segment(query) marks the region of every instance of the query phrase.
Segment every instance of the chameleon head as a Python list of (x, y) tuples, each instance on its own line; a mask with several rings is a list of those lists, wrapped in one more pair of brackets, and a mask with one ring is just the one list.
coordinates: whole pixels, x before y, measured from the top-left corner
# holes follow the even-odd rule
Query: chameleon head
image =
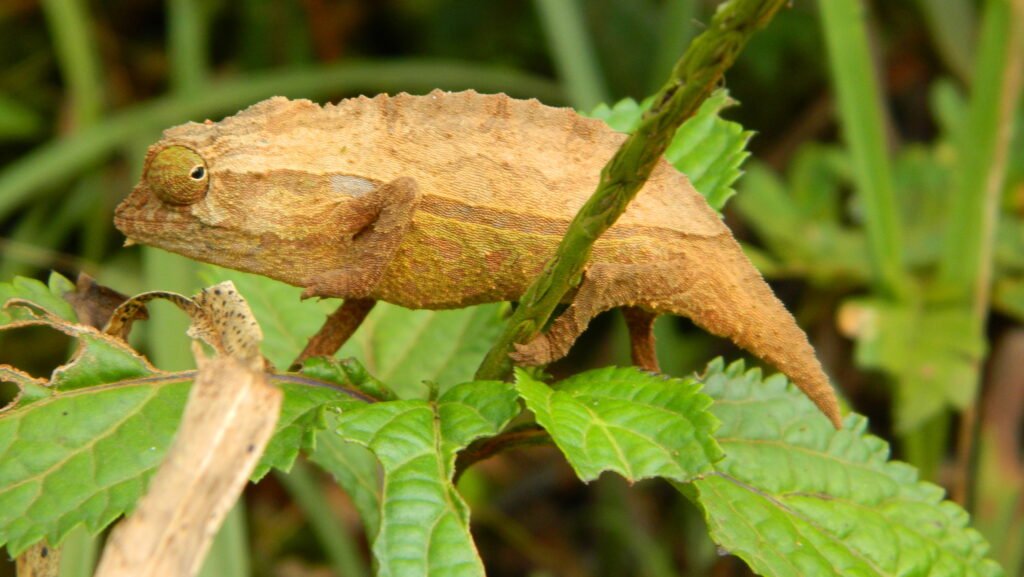
[(210, 169), (202, 156), (191, 147), (177, 144), (165, 145), (159, 143), (149, 150), (141, 180), (129, 196), (116, 208), (114, 221), (116, 227), (126, 235), (129, 244), (140, 242), (159, 245), (183, 253), (171, 237), (181, 238), (199, 224), (193, 213), (192, 207), (206, 198), (211, 186)]
[[(141, 180), (115, 211), (114, 224), (128, 238), (128, 244), (140, 243), (164, 249), (193, 259), (300, 283), (315, 273), (316, 264), (335, 257), (349, 237), (344, 225), (362, 226), (362, 221), (374, 215), (358, 208), (366, 203), (364, 197), (377, 183), (357, 175), (334, 173), (345, 147), (325, 145), (318, 134), (311, 134), (312, 126), (319, 126), (323, 109), (313, 103), (276, 98), (260, 103), (219, 122), (188, 123), (166, 130), (163, 138), (148, 149)], [(300, 112), (312, 119), (302, 123), (293, 120)], [(299, 144), (314, 147), (294, 152)]]

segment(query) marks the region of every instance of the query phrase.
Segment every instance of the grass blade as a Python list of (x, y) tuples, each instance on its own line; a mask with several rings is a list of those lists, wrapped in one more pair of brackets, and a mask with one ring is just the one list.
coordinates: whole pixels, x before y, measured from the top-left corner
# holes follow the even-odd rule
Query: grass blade
[(365, 577), (371, 574), (361, 555), (352, 535), (348, 533), (328, 508), (324, 506), (324, 497), (310, 468), (303, 461), (297, 461), (288, 474), (280, 473), (276, 476), (283, 484), (304, 513), (314, 533), (320, 541), (336, 575), (350, 577)]
[(973, 92), (968, 108), (966, 127), (958, 151), (961, 163), (956, 173), (955, 190), (950, 214), (957, 216), (949, 220), (949, 230), (940, 267), (940, 278), (956, 298), (974, 301), (974, 310), (980, 324), (987, 311), (992, 272), (992, 255), (999, 199), (1006, 173), (1006, 163), (1015, 110), (1021, 93), (1021, 71), (1024, 66), (1024, 1), (1012, 0), (988, 0), (983, 19)]
[(208, 52), (206, 11), (210, 8), (207, 4), (196, 0), (166, 0), (166, 8), (169, 24), (168, 28), (171, 83), (175, 91), (195, 95), (206, 82), (208, 74), (207, 52)]
[(572, 105), (579, 110), (588, 110), (609, 99), (592, 44), (589, 39), (578, 0), (535, 0), (534, 4), (544, 30), (556, 68), (565, 85)]
[(853, 160), (854, 177), (864, 210), (864, 221), (876, 288), (891, 297), (905, 294), (907, 284), (901, 255), (903, 243), (888, 156), (889, 147), (885, 137), (884, 110), (877, 78), (871, 62), (865, 18), (865, 8), (862, 0), (822, 0), (819, 4), (829, 55), (843, 132)]
[(103, 83), (98, 55), (95, 50), (97, 43), (90, 33), (92, 20), (87, 13), (82, 0), (43, 0), (42, 5), (53, 38), (57, 59), (69, 93), (72, 106), (74, 122), (79, 127), (85, 127), (95, 122), (99, 118), (103, 103)]

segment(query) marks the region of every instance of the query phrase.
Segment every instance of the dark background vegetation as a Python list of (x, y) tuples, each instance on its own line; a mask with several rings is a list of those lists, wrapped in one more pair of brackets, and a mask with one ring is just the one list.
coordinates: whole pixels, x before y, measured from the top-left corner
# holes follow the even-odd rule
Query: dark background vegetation
[[(200, 285), (189, 262), (153, 251), (123, 248), (110, 216), (139, 173), (141, 157), (162, 128), (188, 120), (216, 119), (274, 93), (328, 100), (383, 91), (423, 93), (434, 87), (499, 91), (586, 110), (627, 97), (640, 100), (656, 90), (689, 40), (709, 18), (716, 2), (697, 0), (478, 1), (474, 0), (211, 0), (156, 1), (4, 0), (0, 5), (0, 281), (19, 274), (43, 278), (51, 268), (72, 277), (82, 270), (127, 294), (159, 288), (189, 293)], [(982, 393), (964, 407), (947, 407), (910, 427), (899, 426), (897, 390), (904, 376), (859, 354), (842, 319), (860, 314), (850, 298), (870, 295), (856, 179), (841, 143), (843, 124), (817, 2), (799, 0), (754, 38), (726, 79), (729, 92), (741, 104), (726, 115), (756, 133), (750, 147), (753, 157), (725, 217), (810, 335), (835, 382), (855, 410), (869, 416), (875, 433), (894, 441), (898, 457), (912, 461), (969, 508), (1010, 575), (1020, 568), (1024, 528), (1019, 418), (1024, 370), (1024, 301), (1018, 291), (1024, 188), (1021, 139), (1013, 141), (1000, 204), (993, 311), (982, 318), (988, 361), (981, 365)], [(744, 564), (716, 551), (695, 512), (676, 492), (656, 482), (631, 488), (609, 474), (590, 486), (580, 484), (554, 450), (538, 449), (508, 454), (482, 464), (460, 485), (473, 507), (474, 534), (491, 575), (744, 575)], [(950, 219), (947, 203), (957, 144), (948, 120), (962, 117), (974, 74), (982, 5), (968, 0), (867, 1), (874, 68), (885, 107), (886, 148), (893, 161), (909, 273), (926, 285)], [(245, 515), (236, 514), (212, 554), (226, 566), (245, 556), (254, 575), (329, 575), (326, 559), (286, 486), (273, 477), (246, 492)], [(739, 351), (679, 320), (659, 324), (665, 369), (679, 374), (699, 369), (717, 354), (738, 358)], [(67, 342), (45, 331), (0, 336), (0, 360), (43, 374), (66, 356)], [(555, 373), (624, 361), (624, 335), (617, 315), (605, 315)], [(182, 329), (181, 320), (156, 312), (143, 347), (165, 369), (189, 362), (184, 339), (156, 337)], [(772, 181), (791, 196), (820, 198), (834, 208), (784, 220), (760, 204)], [(369, 555), (354, 509), (328, 479), (309, 477), (324, 504), (346, 523), (358, 547)], [(839, 254), (814, 244), (833, 232), (854, 251)], [(811, 256), (790, 259), (786, 247), (801, 245)], [(816, 222), (829, 224), (824, 237), (816, 236)], [(985, 502), (978, 487), (1002, 499)], [(0, 576), (13, 574), (13, 568), (0, 562)], [(77, 535), (77, 546), (88, 552), (87, 540)]]

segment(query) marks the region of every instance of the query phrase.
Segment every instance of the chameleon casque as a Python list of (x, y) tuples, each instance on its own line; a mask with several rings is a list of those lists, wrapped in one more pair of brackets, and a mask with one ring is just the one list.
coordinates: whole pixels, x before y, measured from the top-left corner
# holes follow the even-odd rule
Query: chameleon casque
[[(304, 295), (381, 300), (411, 308), (444, 309), (497, 301), (515, 301), (545, 265), (579, 208), (596, 187), (601, 169), (626, 137), (598, 120), (581, 117), (571, 110), (500, 95), (435, 92), (426, 95), (360, 97), (322, 106), (309, 101), (274, 97), (219, 122), (191, 123), (171, 128), (149, 149), (141, 182), (116, 210), (115, 224), (131, 241), (149, 244), (203, 261), (264, 275), (305, 288)], [(624, 306), (634, 340), (634, 359), (656, 369), (649, 326), (657, 314), (684, 315), (711, 333), (728, 338), (786, 373), (838, 427), (841, 418), (835, 396), (807, 338), (743, 253), (724, 223), (683, 175), (662, 159), (620, 220), (597, 240), (581, 284), (564, 298), (568, 306), (543, 335), (520, 347), (511, 356), (520, 364), (545, 364), (563, 356), (596, 313)]]

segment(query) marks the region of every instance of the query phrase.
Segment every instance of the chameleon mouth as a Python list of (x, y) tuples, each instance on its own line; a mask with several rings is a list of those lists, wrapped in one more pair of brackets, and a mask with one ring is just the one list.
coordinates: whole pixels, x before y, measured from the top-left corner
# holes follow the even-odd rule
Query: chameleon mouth
[(168, 207), (155, 198), (145, 186), (139, 185), (116, 207), (113, 220), (115, 226), (126, 238), (125, 246), (131, 246), (135, 244), (147, 243), (151, 240), (173, 237), (186, 238), (193, 224), (189, 215), (173, 207)]

